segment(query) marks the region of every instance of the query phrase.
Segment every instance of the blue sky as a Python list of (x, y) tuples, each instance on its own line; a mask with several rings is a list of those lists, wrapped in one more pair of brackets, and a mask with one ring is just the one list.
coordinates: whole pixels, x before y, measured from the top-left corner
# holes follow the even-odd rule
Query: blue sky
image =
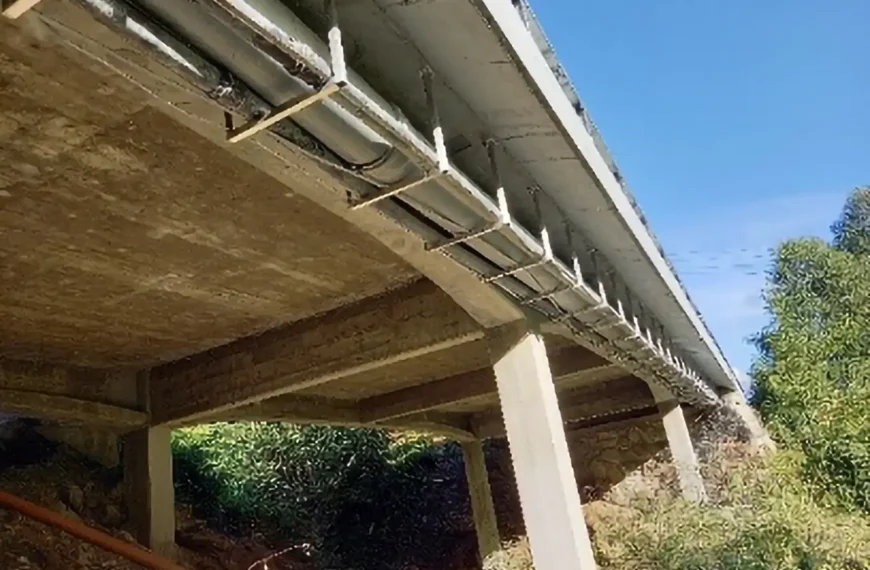
[(870, 182), (870, 44), (867, 33), (870, 11), (869, 0), (531, 0), (533, 7), (643, 209), (731, 363), (742, 372), (748, 370), (754, 352), (745, 339), (767, 322), (760, 296), (771, 247), (792, 236), (813, 234), (827, 237), (829, 224), (835, 219), (850, 188)]

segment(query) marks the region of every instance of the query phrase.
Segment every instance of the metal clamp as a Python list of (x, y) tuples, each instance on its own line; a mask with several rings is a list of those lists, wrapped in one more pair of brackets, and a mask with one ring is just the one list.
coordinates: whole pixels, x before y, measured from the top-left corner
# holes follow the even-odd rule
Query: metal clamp
[(497, 231), (510, 225), (511, 221), (504, 189), (501, 186), (497, 191), (498, 220), (493, 223), (472, 231), (461, 233), (439, 241), (427, 243), (425, 247), (426, 251), (441, 251), (452, 246), (458, 245)]
[(362, 198), (351, 203), (351, 209), (356, 210), (369, 206), (381, 201), (401, 194), (446, 175), (450, 169), (446, 147), (446, 143), (435, 98), (432, 71), (426, 67), (421, 73), (425, 93), (429, 110), (432, 129), (432, 134), (436, 155), (436, 161), (435, 168), (428, 171), (418, 178), (409, 182), (401, 182), (381, 190), (368, 197)]
[(328, 11), (331, 21), (331, 26), (328, 36), (329, 51), (332, 76), (322, 87), (313, 93), (294, 98), (274, 108), (264, 117), (253, 119), (238, 128), (227, 130), (227, 141), (233, 143), (244, 140), (257, 133), (262, 131), (279, 122), (294, 115), (307, 108), (331, 97), (347, 85), (348, 81), (347, 70), (335, 0), (328, 0)]
[(554, 259), (553, 253), (546, 228), (544, 228), (541, 234), (541, 238), (544, 251), (541, 257), (537, 260), (526, 264), (522, 264), (505, 270), (492, 276), (488, 276), (483, 279), (483, 283), (490, 283), (519, 273), (528, 271), (537, 267), (551, 263)]

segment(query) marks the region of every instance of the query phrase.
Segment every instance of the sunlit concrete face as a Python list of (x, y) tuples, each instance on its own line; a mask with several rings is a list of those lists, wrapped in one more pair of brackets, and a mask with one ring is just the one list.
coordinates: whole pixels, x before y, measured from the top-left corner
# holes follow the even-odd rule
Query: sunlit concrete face
[[(377, 241), (152, 107), (146, 92), (100, 64), (83, 65), (66, 46), (54, 44), (30, 28), (1, 21), (0, 26), (0, 240), (0, 339), (5, 357), (44, 360), (92, 366), (144, 366), (192, 354), (232, 340), (366, 298), (415, 279), (419, 274)], [(300, 177), (298, 185), (313, 183)]]

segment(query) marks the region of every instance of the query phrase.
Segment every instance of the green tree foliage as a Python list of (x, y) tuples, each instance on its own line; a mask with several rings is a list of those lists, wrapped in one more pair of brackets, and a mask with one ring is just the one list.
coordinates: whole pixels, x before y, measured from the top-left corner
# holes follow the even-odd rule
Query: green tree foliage
[(455, 556), (456, 532), (467, 532), (468, 501), (461, 455), (453, 445), (434, 446), (424, 438), (398, 441), (382, 431), (264, 423), (221, 423), (175, 431), (173, 445), (178, 496), (196, 506), (200, 514), (232, 531), (269, 533), (278, 545), (311, 543), (321, 566), (371, 570), (398, 568), (398, 564), (416, 563), (426, 567), (446, 567), (445, 560)]
[(832, 225), (833, 238), (830, 244), (819, 239), (796, 239), (783, 243), (776, 253), (765, 296), (772, 322), (755, 339), (760, 355), (753, 369), (756, 384), (753, 399), (776, 438), (789, 448), (802, 451), (805, 458), (803, 470), (808, 481), (836, 497), (845, 505), (870, 512), (870, 188), (858, 188), (850, 196), (839, 220)]
[(848, 199), (841, 217), (832, 227), (834, 234), (834, 244), (840, 251), (847, 251), (856, 255), (870, 255), (870, 187), (863, 187), (855, 190)]

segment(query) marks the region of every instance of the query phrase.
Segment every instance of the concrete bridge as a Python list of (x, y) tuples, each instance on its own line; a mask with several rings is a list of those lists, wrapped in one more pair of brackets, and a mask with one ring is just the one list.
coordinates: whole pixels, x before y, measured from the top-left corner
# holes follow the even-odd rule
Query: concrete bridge
[[(499, 546), (480, 440), (507, 435), (527, 528), (538, 570), (595, 568), (569, 449), (584, 448), (587, 431), (642, 420), (661, 426), (687, 499), (705, 500), (687, 419), (710, 410), (728, 410), (753, 437), (760, 433), (728, 365), (644, 221), (591, 120), (524, 1), (492, 0), (297, 0), (292, 11), (279, 0), (42, 0), (4, 0), (0, 31), (0, 276), (0, 412), (31, 416), (121, 437), (130, 501), (144, 543), (161, 552), (171, 552), (174, 528), (170, 428), (218, 420), (268, 420), (432, 431), (462, 441), (482, 555)], [(578, 475), (591, 466), (574, 456)]]

